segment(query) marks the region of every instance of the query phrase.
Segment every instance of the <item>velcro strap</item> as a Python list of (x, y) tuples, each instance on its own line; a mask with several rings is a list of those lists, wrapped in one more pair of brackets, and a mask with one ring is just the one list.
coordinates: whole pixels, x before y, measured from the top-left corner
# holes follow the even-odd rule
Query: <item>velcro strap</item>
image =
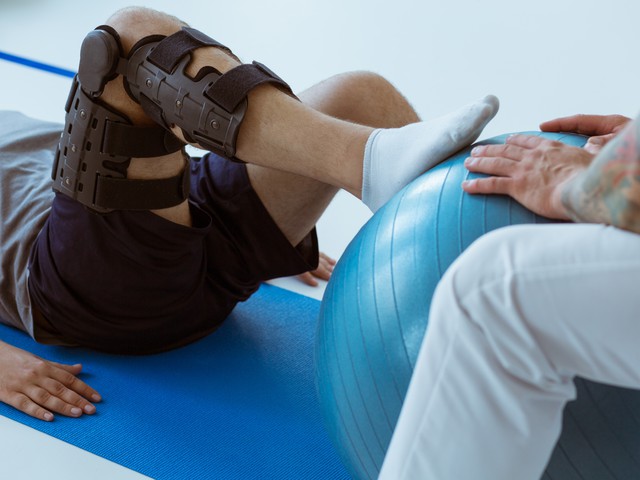
[(205, 95), (211, 100), (223, 107), (226, 111), (231, 112), (235, 111), (236, 107), (243, 101), (251, 90), (259, 85), (266, 83), (274, 84), (280, 87), (289, 94), (293, 95), (289, 86), (266, 66), (255, 61), (251, 64), (244, 64), (230, 70), (217, 79), (215, 83), (205, 91)]
[(95, 196), (95, 204), (105, 209), (122, 210), (147, 210), (168, 208), (179, 204), (188, 198), (190, 183), (190, 171), (188, 163), (181, 174), (166, 179), (148, 180), (138, 180), (117, 178), (102, 176), (97, 177)]
[(230, 53), (230, 49), (199, 31), (193, 28), (183, 27), (181, 30), (161, 40), (148, 57), (149, 61), (167, 73), (171, 73), (185, 55), (200, 47), (209, 46), (221, 48)]
[(159, 126), (133, 126), (106, 120), (104, 135), (101, 151), (109, 154), (130, 157), (138, 157), (145, 158), (162, 156), (178, 151), (183, 147), (183, 143), (170, 132)]
[(141, 93), (139, 100), (140, 105), (150, 118), (156, 123), (166, 128), (170, 128), (168, 124), (165, 122), (163, 112), (161, 107), (155, 103), (145, 95)]

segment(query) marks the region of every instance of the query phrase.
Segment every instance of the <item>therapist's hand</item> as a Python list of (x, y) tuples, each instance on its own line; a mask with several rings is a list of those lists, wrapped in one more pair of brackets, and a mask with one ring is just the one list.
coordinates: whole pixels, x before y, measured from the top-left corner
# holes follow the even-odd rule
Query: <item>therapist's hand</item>
[(82, 364), (66, 365), (45, 360), (30, 353), (0, 341), (0, 401), (5, 403), (33, 417), (47, 421), (53, 421), (55, 412), (70, 417), (79, 417), (85, 414), (94, 414), (97, 408), (90, 402), (98, 402), (102, 399), (97, 392), (76, 377), (82, 371)]
[(502, 194), (509, 195), (527, 208), (540, 215), (550, 218), (568, 220), (569, 214), (562, 202), (562, 190), (589, 166), (594, 156), (582, 148), (572, 147), (556, 141), (547, 140), (536, 136), (514, 135), (509, 137), (504, 145), (487, 145), (475, 147), (464, 163), (469, 171), (490, 175), (486, 177), (463, 182), (462, 186), (465, 191), (472, 194)]

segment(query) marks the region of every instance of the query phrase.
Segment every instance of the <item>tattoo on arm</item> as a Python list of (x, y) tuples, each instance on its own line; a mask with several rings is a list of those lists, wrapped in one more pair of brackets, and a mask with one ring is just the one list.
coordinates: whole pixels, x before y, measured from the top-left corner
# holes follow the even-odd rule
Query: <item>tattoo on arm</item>
[(580, 222), (604, 223), (640, 233), (640, 121), (632, 122), (596, 156), (590, 166), (565, 187), (562, 192), (562, 202), (573, 220)]

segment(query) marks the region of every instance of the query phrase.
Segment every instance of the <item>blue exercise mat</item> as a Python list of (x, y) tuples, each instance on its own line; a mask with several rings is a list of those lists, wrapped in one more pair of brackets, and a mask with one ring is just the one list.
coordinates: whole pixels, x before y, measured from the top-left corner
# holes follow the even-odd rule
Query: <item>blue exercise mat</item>
[(325, 431), (316, 395), (313, 359), (315, 328), (321, 302), (265, 284), (249, 301), (239, 305), (221, 328), (210, 336), (189, 346), (167, 353), (144, 357), (108, 355), (87, 350), (37, 345), (27, 336), (12, 328), (0, 326), (0, 339), (51, 360), (68, 363), (83, 363), (84, 371), (81, 378), (101, 393), (104, 399), (95, 415), (74, 419), (58, 415), (53, 423), (39, 421), (0, 403), (0, 414), (153, 478), (160, 479), (349, 479)]

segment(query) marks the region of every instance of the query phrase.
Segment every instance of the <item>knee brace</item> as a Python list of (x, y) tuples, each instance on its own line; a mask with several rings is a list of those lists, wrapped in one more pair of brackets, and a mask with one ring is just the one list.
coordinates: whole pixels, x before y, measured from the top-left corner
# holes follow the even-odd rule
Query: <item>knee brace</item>
[[(111, 27), (101, 26), (88, 34), (82, 45), (79, 69), (67, 101), (65, 126), (56, 155), (52, 175), (55, 191), (68, 195), (94, 211), (105, 212), (118, 209), (141, 210), (165, 208), (179, 204), (189, 196), (189, 167), (178, 176), (161, 180), (127, 180), (127, 170), (132, 157), (157, 157), (180, 150), (184, 144), (169, 131), (174, 124), (180, 127), (186, 140), (211, 150), (230, 159), (235, 159), (237, 135), (247, 108), (247, 93), (258, 85), (270, 83), (293, 95), (288, 85), (261, 63), (241, 65), (224, 74), (211, 67), (203, 68), (194, 79), (186, 75), (185, 69), (190, 60), (192, 51), (200, 47), (211, 46), (230, 50), (197, 30), (186, 27), (171, 36), (153, 36), (144, 38), (132, 48), (128, 58), (124, 58), (118, 34)], [(105, 84), (120, 75), (124, 75), (124, 85), (128, 93), (159, 126), (147, 127), (134, 126), (128, 118), (100, 100)]]
[(218, 47), (232, 54), (228, 48), (195, 29), (185, 27), (169, 37), (154, 36), (143, 39), (133, 47), (128, 63), (125, 85), (131, 97), (140, 104), (146, 113), (158, 123), (168, 129), (175, 125), (181, 128), (185, 139), (230, 159), (235, 159), (236, 143), (238, 132), (247, 108), (247, 95), (253, 88), (265, 83), (273, 84), (293, 97), (290, 87), (263, 64), (256, 62), (240, 65), (223, 74), (212, 67), (204, 67), (194, 79), (185, 74), (185, 70), (191, 59), (191, 52), (202, 47)]
[(52, 175), (54, 191), (70, 196), (95, 212), (104, 213), (114, 210), (143, 210), (167, 208), (179, 204), (189, 196), (189, 169), (187, 164), (182, 173), (174, 177), (160, 180), (127, 180), (127, 171), (132, 157), (158, 157), (181, 150), (185, 146), (177, 137), (159, 126), (134, 126), (127, 116), (110, 107), (100, 100), (105, 84), (124, 71), (126, 64), (122, 58), (119, 38), (116, 32), (108, 27), (100, 27), (86, 36), (81, 49), (81, 58), (78, 73), (74, 79), (65, 108), (66, 113), (64, 129), (61, 136), (54, 161)]

